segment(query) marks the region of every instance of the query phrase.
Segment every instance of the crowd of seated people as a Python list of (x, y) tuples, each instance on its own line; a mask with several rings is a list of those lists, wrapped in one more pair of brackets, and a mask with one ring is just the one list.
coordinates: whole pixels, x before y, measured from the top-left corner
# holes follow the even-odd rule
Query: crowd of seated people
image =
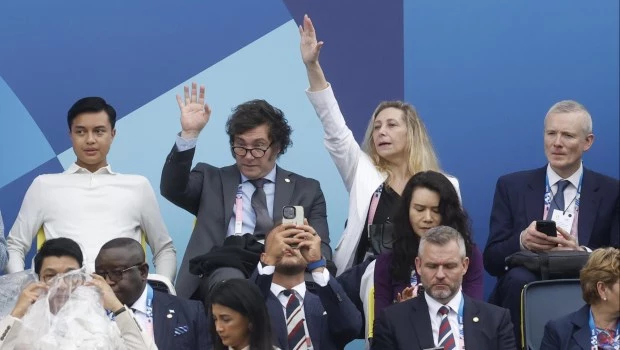
[[(35, 256), (33, 267), (38, 280), (24, 287), (10, 315), (0, 320), (0, 349), (53, 348), (140, 349), (341, 349), (356, 338), (364, 338), (371, 349), (515, 349), (521, 346), (520, 294), (525, 285), (542, 277), (524, 266), (507, 266), (506, 258), (518, 252), (547, 253), (573, 251), (591, 255), (580, 276), (586, 306), (546, 326), (542, 349), (591, 348), (618, 349), (620, 334), (620, 254), (620, 181), (583, 167), (582, 157), (593, 145), (592, 118), (584, 106), (574, 101), (559, 101), (545, 114), (543, 139), (547, 165), (502, 176), (497, 180), (487, 243), (482, 251), (474, 242), (470, 221), (461, 200), (458, 179), (442, 171), (424, 124), (413, 106), (401, 101), (382, 101), (371, 116), (363, 145), (356, 143), (318, 61), (321, 48), (311, 19), (305, 15), (299, 28), (301, 55), (309, 79), (308, 97), (323, 125), (326, 146), (349, 194), (347, 225), (332, 255), (325, 200), (319, 181), (279, 167), (277, 160), (292, 145), (291, 128), (283, 112), (263, 99), (238, 104), (225, 125), (234, 164), (220, 168), (200, 161), (192, 168), (199, 135), (209, 122), (212, 107), (206, 102), (205, 87), (192, 82), (177, 98), (181, 128), (162, 169), (160, 192), (166, 199), (197, 217), (177, 275), (176, 249), (162, 218), (151, 183), (143, 176), (113, 172), (106, 158), (116, 134), (114, 108), (101, 97), (87, 97), (74, 102), (66, 116), (76, 161), (63, 173), (37, 176), (26, 193), (19, 212), (6, 237), (0, 213), (0, 271), (17, 274), (28, 266), (26, 255), (35, 240), (44, 239)], [(154, 272), (175, 286), (176, 294), (161, 291), (149, 283), (149, 263), (144, 252), (148, 245), (153, 254)], [(303, 208), (303, 222), (291, 223), (282, 219), (284, 206)], [(488, 303), (483, 301), (483, 271), (498, 278)], [(550, 234), (538, 231), (538, 220), (554, 221), (557, 229)]]

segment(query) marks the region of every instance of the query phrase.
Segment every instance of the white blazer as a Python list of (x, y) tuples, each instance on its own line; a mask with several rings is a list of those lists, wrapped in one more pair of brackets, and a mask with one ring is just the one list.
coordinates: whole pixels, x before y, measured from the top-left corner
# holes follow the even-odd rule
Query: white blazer
[[(335, 249), (334, 262), (338, 269), (337, 276), (352, 266), (356, 250), (359, 243), (369, 208), (372, 195), (379, 185), (385, 181), (387, 174), (378, 171), (368, 155), (364, 152), (356, 141), (351, 130), (347, 126), (330, 84), (326, 89), (314, 92), (305, 91), (323, 126), (324, 132), (324, 143), (336, 166), (349, 193), (349, 203), (347, 225)], [(459, 184), (455, 177), (446, 175), (453, 184), (460, 198)]]

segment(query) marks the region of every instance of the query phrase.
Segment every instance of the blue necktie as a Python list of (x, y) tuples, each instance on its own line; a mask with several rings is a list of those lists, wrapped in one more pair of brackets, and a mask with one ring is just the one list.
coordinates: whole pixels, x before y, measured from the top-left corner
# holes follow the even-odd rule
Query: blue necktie
[(446, 350), (450, 350), (455, 349), (455, 341), (449, 321), (448, 316), (449, 312), (449, 308), (445, 305), (440, 307), (438, 311), (441, 317), (441, 321), (438, 334), (438, 346), (442, 347)]
[(563, 212), (565, 211), (564, 191), (570, 183), (568, 180), (561, 180), (557, 182), (558, 188), (555, 194), (552, 199), (549, 210), (547, 216), (546, 220), (551, 220), (555, 209), (559, 210)]

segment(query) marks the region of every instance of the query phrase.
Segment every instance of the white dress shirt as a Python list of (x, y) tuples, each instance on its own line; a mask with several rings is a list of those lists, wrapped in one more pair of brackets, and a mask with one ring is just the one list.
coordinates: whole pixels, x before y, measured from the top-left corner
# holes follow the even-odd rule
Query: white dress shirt
[[(438, 338), (441, 321), (441, 316), (438, 311), (444, 305), (434, 299), (425, 292), (424, 296), (427, 303), (431, 322), (431, 326), (433, 334), (434, 343), (438, 346)], [(456, 346), (458, 349), (459, 339), (458, 311), (462, 298), (462, 292), (461, 290), (445, 305), (449, 307), (448, 320), (450, 324), (455, 341)]]
[(147, 298), (147, 289), (146, 285), (141, 295), (130, 307), (134, 312), (134, 316), (136, 320), (140, 326), (142, 330), (150, 336), (153, 337), (153, 334), (146, 331), (149, 329), (147, 326), (148, 321), (146, 308)]
[(115, 238), (128, 237), (141, 242), (143, 230), (152, 251), (156, 272), (174, 280), (176, 272), (176, 253), (170, 236), (163, 221), (153, 189), (145, 177), (138, 175), (121, 174), (113, 172), (109, 165), (93, 173), (73, 163), (64, 173), (40, 175), (32, 183), (25, 196), (19, 213), (7, 239), (9, 255), (8, 272), (12, 273), (24, 270), (24, 258), (40, 228), (43, 228), (46, 239), (65, 237), (75, 240), (81, 246), (84, 257), (84, 264), (90, 271), (94, 271), (94, 260), (103, 244)]
[[(547, 175), (553, 196), (557, 194), (558, 189), (558, 185), (557, 183), (561, 180), (568, 180), (570, 183), (564, 191), (564, 196), (565, 210), (570, 211), (574, 209), (576, 201), (577, 191), (579, 186), (579, 182), (583, 173), (583, 166), (581, 163), (578, 170), (569, 177), (565, 179), (560, 176), (553, 170), (549, 164), (547, 167)], [(542, 197), (541, 200), (545, 200)]]

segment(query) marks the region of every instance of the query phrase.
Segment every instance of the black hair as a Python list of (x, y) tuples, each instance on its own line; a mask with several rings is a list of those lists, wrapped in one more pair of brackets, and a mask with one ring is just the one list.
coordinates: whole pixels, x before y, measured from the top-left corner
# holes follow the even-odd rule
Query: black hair
[(114, 108), (106, 102), (103, 98), (99, 97), (86, 97), (81, 99), (80, 99), (73, 104), (69, 110), (67, 115), (67, 119), (69, 130), (71, 130), (72, 123), (75, 118), (79, 115), (83, 113), (90, 113), (95, 112), (105, 111), (108, 116), (109, 121), (113, 130), (115, 128), (116, 116), (116, 112)]
[(126, 237), (116, 238), (111, 240), (107, 242), (100, 248), (100, 252), (107, 249), (120, 248), (124, 248), (129, 252), (134, 253), (138, 255), (142, 262), (145, 262), (146, 258), (143, 246), (137, 241), (134, 239)]
[(34, 261), (35, 273), (39, 275), (42, 265), (44, 259), (51, 256), (58, 257), (68, 256), (74, 258), (78, 263), (81, 268), (83, 264), (83, 254), (78, 244), (74, 241), (68, 238), (61, 237), (61, 238), (50, 239), (45, 241), (36, 255), (35, 254)]
[(414, 190), (418, 188), (425, 188), (439, 194), (439, 212), (441, 216), (440, 225), (454, 228), (462, 235), (465, 243), (466, 255), (470, 258), (473, 245), (469, 217), (462, 207), (457, 193), (453, 185), (444, 174), (433, 171), (416, 172), (410, 179), (404, 189), (394, 217), (394, 228), (393, 257), (390, 269), (393, 281), (409, 281), (411, 268), (417, 255), (420, 242), (420, 237), (414, 232), (409, 219), (409, 210)]
[(276, 146), (280, 149), (278, 156), (284, 154), (288, 147), (292, 145), (291, 135), (292, 130), (281, 110), (271, 105), (267, 101), (258, 99), (249, 101), (239, 105), (233, 109), (233, 113), (228, 119), (226, 125), (226, 131), (229, 136), (229, 141), (232, 148), (235, 137), (255, 128), (266, 124), (269, 130), (269, 136), (272, 146)]
[[(231, 279), (219, 283), (214, 287), (209, 297), (209, 313), (211, 314), (212, 305), (216, 304), (227, 307), (238, 312), (248, 319), (250, 330), (250, 349), (255, 350), (273, 350), (273, 345), (270, 318), (267, 309), (265, 300), (259, 288), (253, 283), (245, 279)], [(219, 350), (229, 349), (223, 343), (216, 331), (215, 320), (210, 323), (210, 330), (214, 345), (214, 349)]]

